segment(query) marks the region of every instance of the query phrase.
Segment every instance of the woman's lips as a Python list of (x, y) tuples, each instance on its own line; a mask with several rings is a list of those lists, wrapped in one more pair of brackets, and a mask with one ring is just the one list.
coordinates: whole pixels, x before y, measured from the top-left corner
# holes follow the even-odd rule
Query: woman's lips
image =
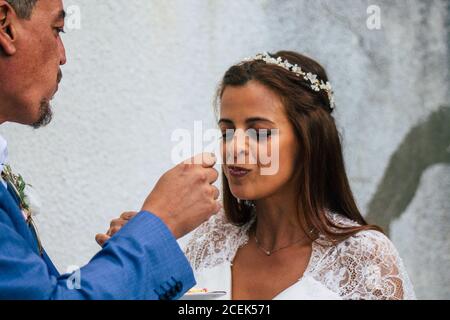
[(241, 178), (247, 175), (251, 170), (246, 169), (241, 167), (233, 166), (228, 166), (228, 169), (229, 173), (232, 177)]

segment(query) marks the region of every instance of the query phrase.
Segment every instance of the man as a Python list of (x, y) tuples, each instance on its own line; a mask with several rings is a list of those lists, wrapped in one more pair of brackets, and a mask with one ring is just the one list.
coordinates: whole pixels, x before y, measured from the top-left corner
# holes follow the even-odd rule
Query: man
[[(177, 299), (195, 284), (192, 271), (176, 240), (191, 231), (219, 210), (217, 200), (219, 192), (212, 184), (219, 174), (212, 168), (216, 160), (213, 156), (204, 154), (193, 159), (194, 164), (183, 163), (166, 173), (159, 181), (144, 203), (141, 212), (134, 216), (126, 214), (116, 221), (122, 228), (112, 237), (108, 235), (97, 235), (97, 241), (105, 246), (80, 272), (80, 289), (72, 289), (67, 284), (68, 275), (60, 275), (38, 241), (30, 216), (22, 213), (27, 213), (21, 194), (14, 185), (14, 177), (2, 161), (0, 168), (3, 177), (0, 181), (0, 299)], [(65, 50), (59, 33), (63, 31), (65, 14), (61, 0), (0, 0), (0, 123), (15, 122), (39, 128), (49, 123), (51, 119), (50, 101), (56, 92), (62, 75), (59, 67), (66, 63)], [(0, 155), (6, 155), (6, 141), (0, 142)]]

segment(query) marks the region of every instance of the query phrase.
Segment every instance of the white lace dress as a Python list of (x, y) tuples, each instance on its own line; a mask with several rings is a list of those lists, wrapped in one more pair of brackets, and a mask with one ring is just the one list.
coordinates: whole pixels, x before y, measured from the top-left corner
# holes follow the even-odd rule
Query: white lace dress
[[(296, 283), (279, 294), (273, 299), (308, 300), (363, 299), (367, 300), (380, 299), (415, 299), (413, 288), (405, 269), (396, 249), (388, 238), (380, 232), (374, 231), (363, 231), (334, 246), (322, 236), (313, 243), (310, 261), (302, 277)], [(210, 291), (223, 291), (227, 293), (218, 299), (231, 299), (231, 287), (232, 279), (231, 266), (238, 249), (248, 243), (248, 231), (254, 220), (242, 227), (238, 227), (227, 222), (225, 215), (222, 211), (195, 230), (185, 249), (186, 254), (194, 270), (197, 282), (197, 288), (206, 288)], [(356, 223), (341, 215), (329, 213), (329, 217), (336, 223), (343, 226), (356, 226)]]

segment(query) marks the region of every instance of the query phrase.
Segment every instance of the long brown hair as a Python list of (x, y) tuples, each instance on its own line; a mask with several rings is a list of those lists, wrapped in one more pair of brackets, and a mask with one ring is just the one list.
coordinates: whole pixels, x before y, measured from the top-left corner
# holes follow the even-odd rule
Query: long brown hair
[[(375, 230), (382, 231), (379, 227), (367, 224), (356, 204), (347, 178), (340, 139), (332, 113), (328, 96), (324, 91), (317, 92), (311, 89), (310, 83), (286, 69), (260, 61), (249, 61), (231, 67), (225, 74), (217, 94), (216, 105), (218, 106), (227, 86), (242, 86), (251, 81), (257, 81), (276, 93), (281, 99), (294, 130), (301, 151), (296, 162), (297, 170), (294, 177), (298, 183), (298, 193), (297, 218), (305, 232), (313, 238), (320, 234), (335, 242), (341, 241), (363, 230)], [(252, 219), (252, 207), (245, 201), (241, 202), (232, 195), (226, 176), (222, 173), (224, 211), (229, 221), (237, 225), (244, 225)], [(323, 67), (312, 59), (298, 53), (287, 51), (281, 51), (270, 56), (277, 58), (281, 58), (299, 66), (306, 72), (310, 72), (317, 75), (320, 80), (327, 82), (328, 77)], [(358, 223), (356, 227), (345, 227), (335, 223), (328, 218), (326, 210), (340, 214)], [(313, 235), (306, 230), (314, 230)]]

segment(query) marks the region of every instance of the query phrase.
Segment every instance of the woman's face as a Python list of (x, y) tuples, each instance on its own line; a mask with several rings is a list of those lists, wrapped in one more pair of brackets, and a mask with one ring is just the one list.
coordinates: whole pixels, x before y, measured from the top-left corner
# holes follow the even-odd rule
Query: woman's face
[(232, 194), (237, 198), (243, 200), (259, 200), (283, 192), (292, 180), (295, 170), (295, 160), (297, 156), (298, 145), (293, 128), (286, 114), (285, 109), (279, 97), (265, 86), (255, 81), (251, 81), (243, 86), (227, 86), (222, 94), (219, 124), (223, 138), (222, 152), (224, 173), (228, 181)]

